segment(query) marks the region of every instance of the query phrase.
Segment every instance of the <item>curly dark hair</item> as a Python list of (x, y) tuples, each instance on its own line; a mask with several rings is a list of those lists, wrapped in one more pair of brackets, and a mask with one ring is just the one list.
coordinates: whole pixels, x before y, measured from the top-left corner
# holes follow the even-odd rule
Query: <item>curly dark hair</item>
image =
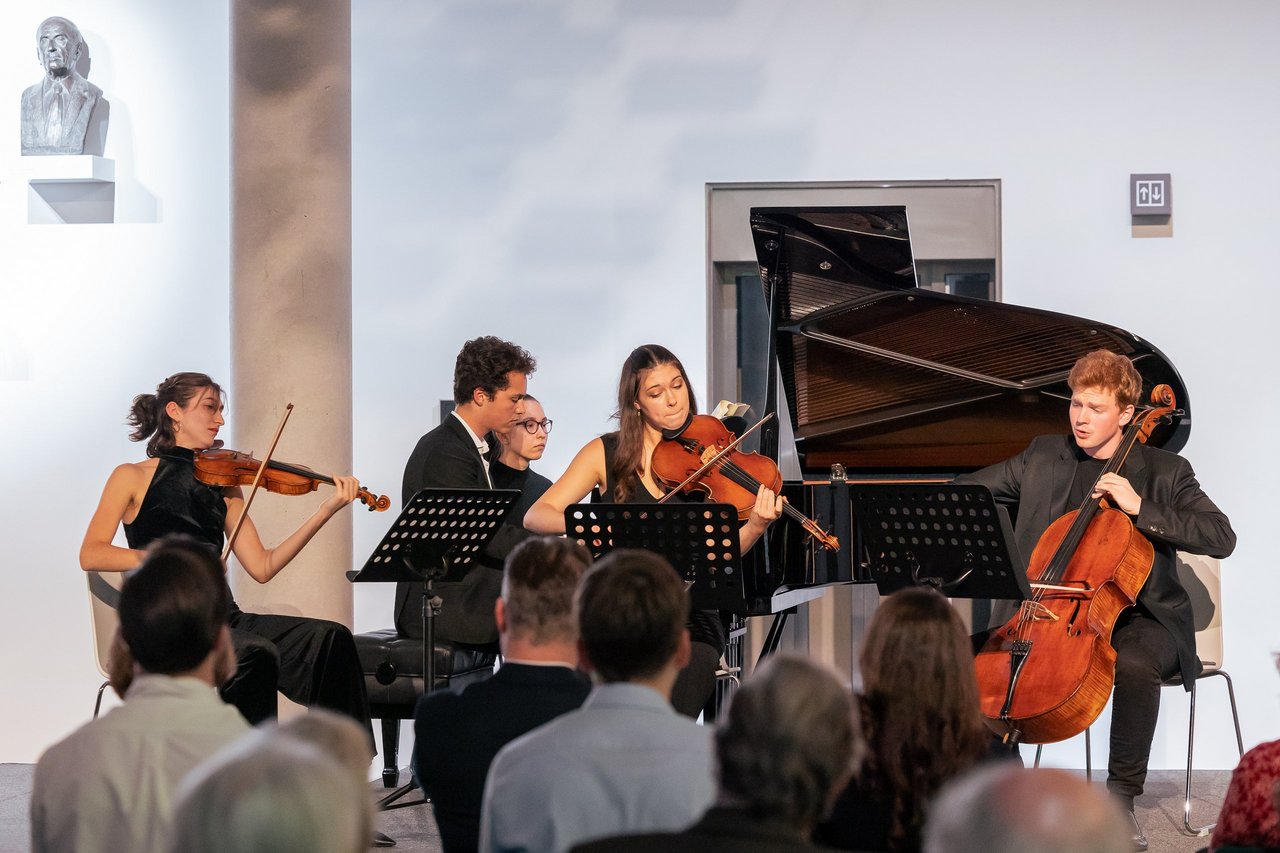
[(454, 373), (454, 399), (457, 406), (469, 402), (475, 389), (479, 388), (489, 397), (508, 386), (508, 374), (514, 372), (530, 375), (536, 370), (536, 362), (532, 355), (522, 348), (508, 341), (492, 336), (483, 336), (468, 341), (464, 344), (457, 357)]

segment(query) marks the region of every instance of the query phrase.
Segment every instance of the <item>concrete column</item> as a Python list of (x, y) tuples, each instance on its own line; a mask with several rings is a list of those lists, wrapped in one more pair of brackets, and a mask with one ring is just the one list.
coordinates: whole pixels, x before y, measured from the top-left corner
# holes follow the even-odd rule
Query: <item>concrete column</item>
[[(265, 454), (286, 402), (295, 406), (274, 458), (329, 472), (351, 472), (351, 267), (350, 0), (233, 0), (231, 7), (232, 77), (231, 95), (232, 171), (231, 393), (228, 416), (235, 448)], [(337, 514), (278, 577), (263, 587), (233, 565), (232, 585), (241, 608), (262, 612), (297, 613), (352, 623), (352, 590), (343, 573), (352, 567), (351, 509)], [(259, 494), (249, 512), (267, 548), (278, 544), (315, 510), (330, 486), (320, 485), (321, 492), (299, 497)]]

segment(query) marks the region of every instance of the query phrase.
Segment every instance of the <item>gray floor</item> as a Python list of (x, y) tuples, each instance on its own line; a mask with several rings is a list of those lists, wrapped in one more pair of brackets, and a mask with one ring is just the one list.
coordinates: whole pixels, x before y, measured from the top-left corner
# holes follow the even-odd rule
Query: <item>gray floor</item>
[[(1183, 792), (1184, 774), (1180, 771), (1156, 771), (1149, 775), (1144, 796), (1136, 802), (1136, 811), (1146, 830), (1153, 853), (1191, 853), (1207, 846), (1207, 839), (1187, 837), (1182, 831)], [(30, 848), (27, 811), (31, 784), (32, 765), (0, 764), (0, 853), (28, 853)], [(438, 834), (428, 805), (384, 811), (379, 817), (379, 827), (397, 841), (397, 850), (437, 853), (440, 849)], [(1196, 771), (1193, 784), (1193, 822), (1205, 823), (1214, 819), (1229, 780), (1230, 771)], [(381, 783), (370, 783), (374, 795), (382, 795)]]

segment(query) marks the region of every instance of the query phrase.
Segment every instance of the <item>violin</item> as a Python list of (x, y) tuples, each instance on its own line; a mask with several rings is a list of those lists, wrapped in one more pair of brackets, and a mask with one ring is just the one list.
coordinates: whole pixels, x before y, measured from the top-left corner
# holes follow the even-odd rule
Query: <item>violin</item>
[[(214, 449), (196, 453), (194, 461), (196, 479), (209, 485), (227, 487), (252, 484), (262, 463), (250, 454), (228, 449)], [(261, 484), (269, 491), (279, 494), (296, 496), (315, 491), (321, 482), (331, 485), (335, 482), (329, 477), (302, 466), (269, 460)], [(362, 487), (356, 496), (371, 511), (384, 511), (390, 507), (388, 496), (377, 496)]]
[[(720, 420), (710, 415), (691, 416), (684, 428), (673, 434), (667, 433), (654, 449), (650, 465), (655, 480), (667, 488), (702, 493), (711, 500), (735, 505), (740, 522), (749, 519), (758, 492), (762, 485), (777, 493), (782, 487), (782, 478), (776, 462), (758, 453), (729, 448), (737, 438)], [(839, 540), (785, 501), (782, 512), (797, 522), (828, 550), (838, 550)], [(720, 453), (721, 457), (708, 465)], [(704, 466), (708, 470), (697, 474)]]

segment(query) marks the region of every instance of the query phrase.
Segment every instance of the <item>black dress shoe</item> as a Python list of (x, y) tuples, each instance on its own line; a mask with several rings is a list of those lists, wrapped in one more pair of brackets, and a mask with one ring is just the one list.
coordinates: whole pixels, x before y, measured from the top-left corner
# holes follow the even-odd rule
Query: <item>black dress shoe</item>
[(1133, 811), (1130, 810), (1126, 812), (1128, 819), (1128, 824), (1131, 835), (1132, 850), (1136, 851), (1148, 851), (1148, 841)]
[(396, 846), (396, 841), (381, 831), (375, 831), (373, 840), (370, 847), (392, 847)]

